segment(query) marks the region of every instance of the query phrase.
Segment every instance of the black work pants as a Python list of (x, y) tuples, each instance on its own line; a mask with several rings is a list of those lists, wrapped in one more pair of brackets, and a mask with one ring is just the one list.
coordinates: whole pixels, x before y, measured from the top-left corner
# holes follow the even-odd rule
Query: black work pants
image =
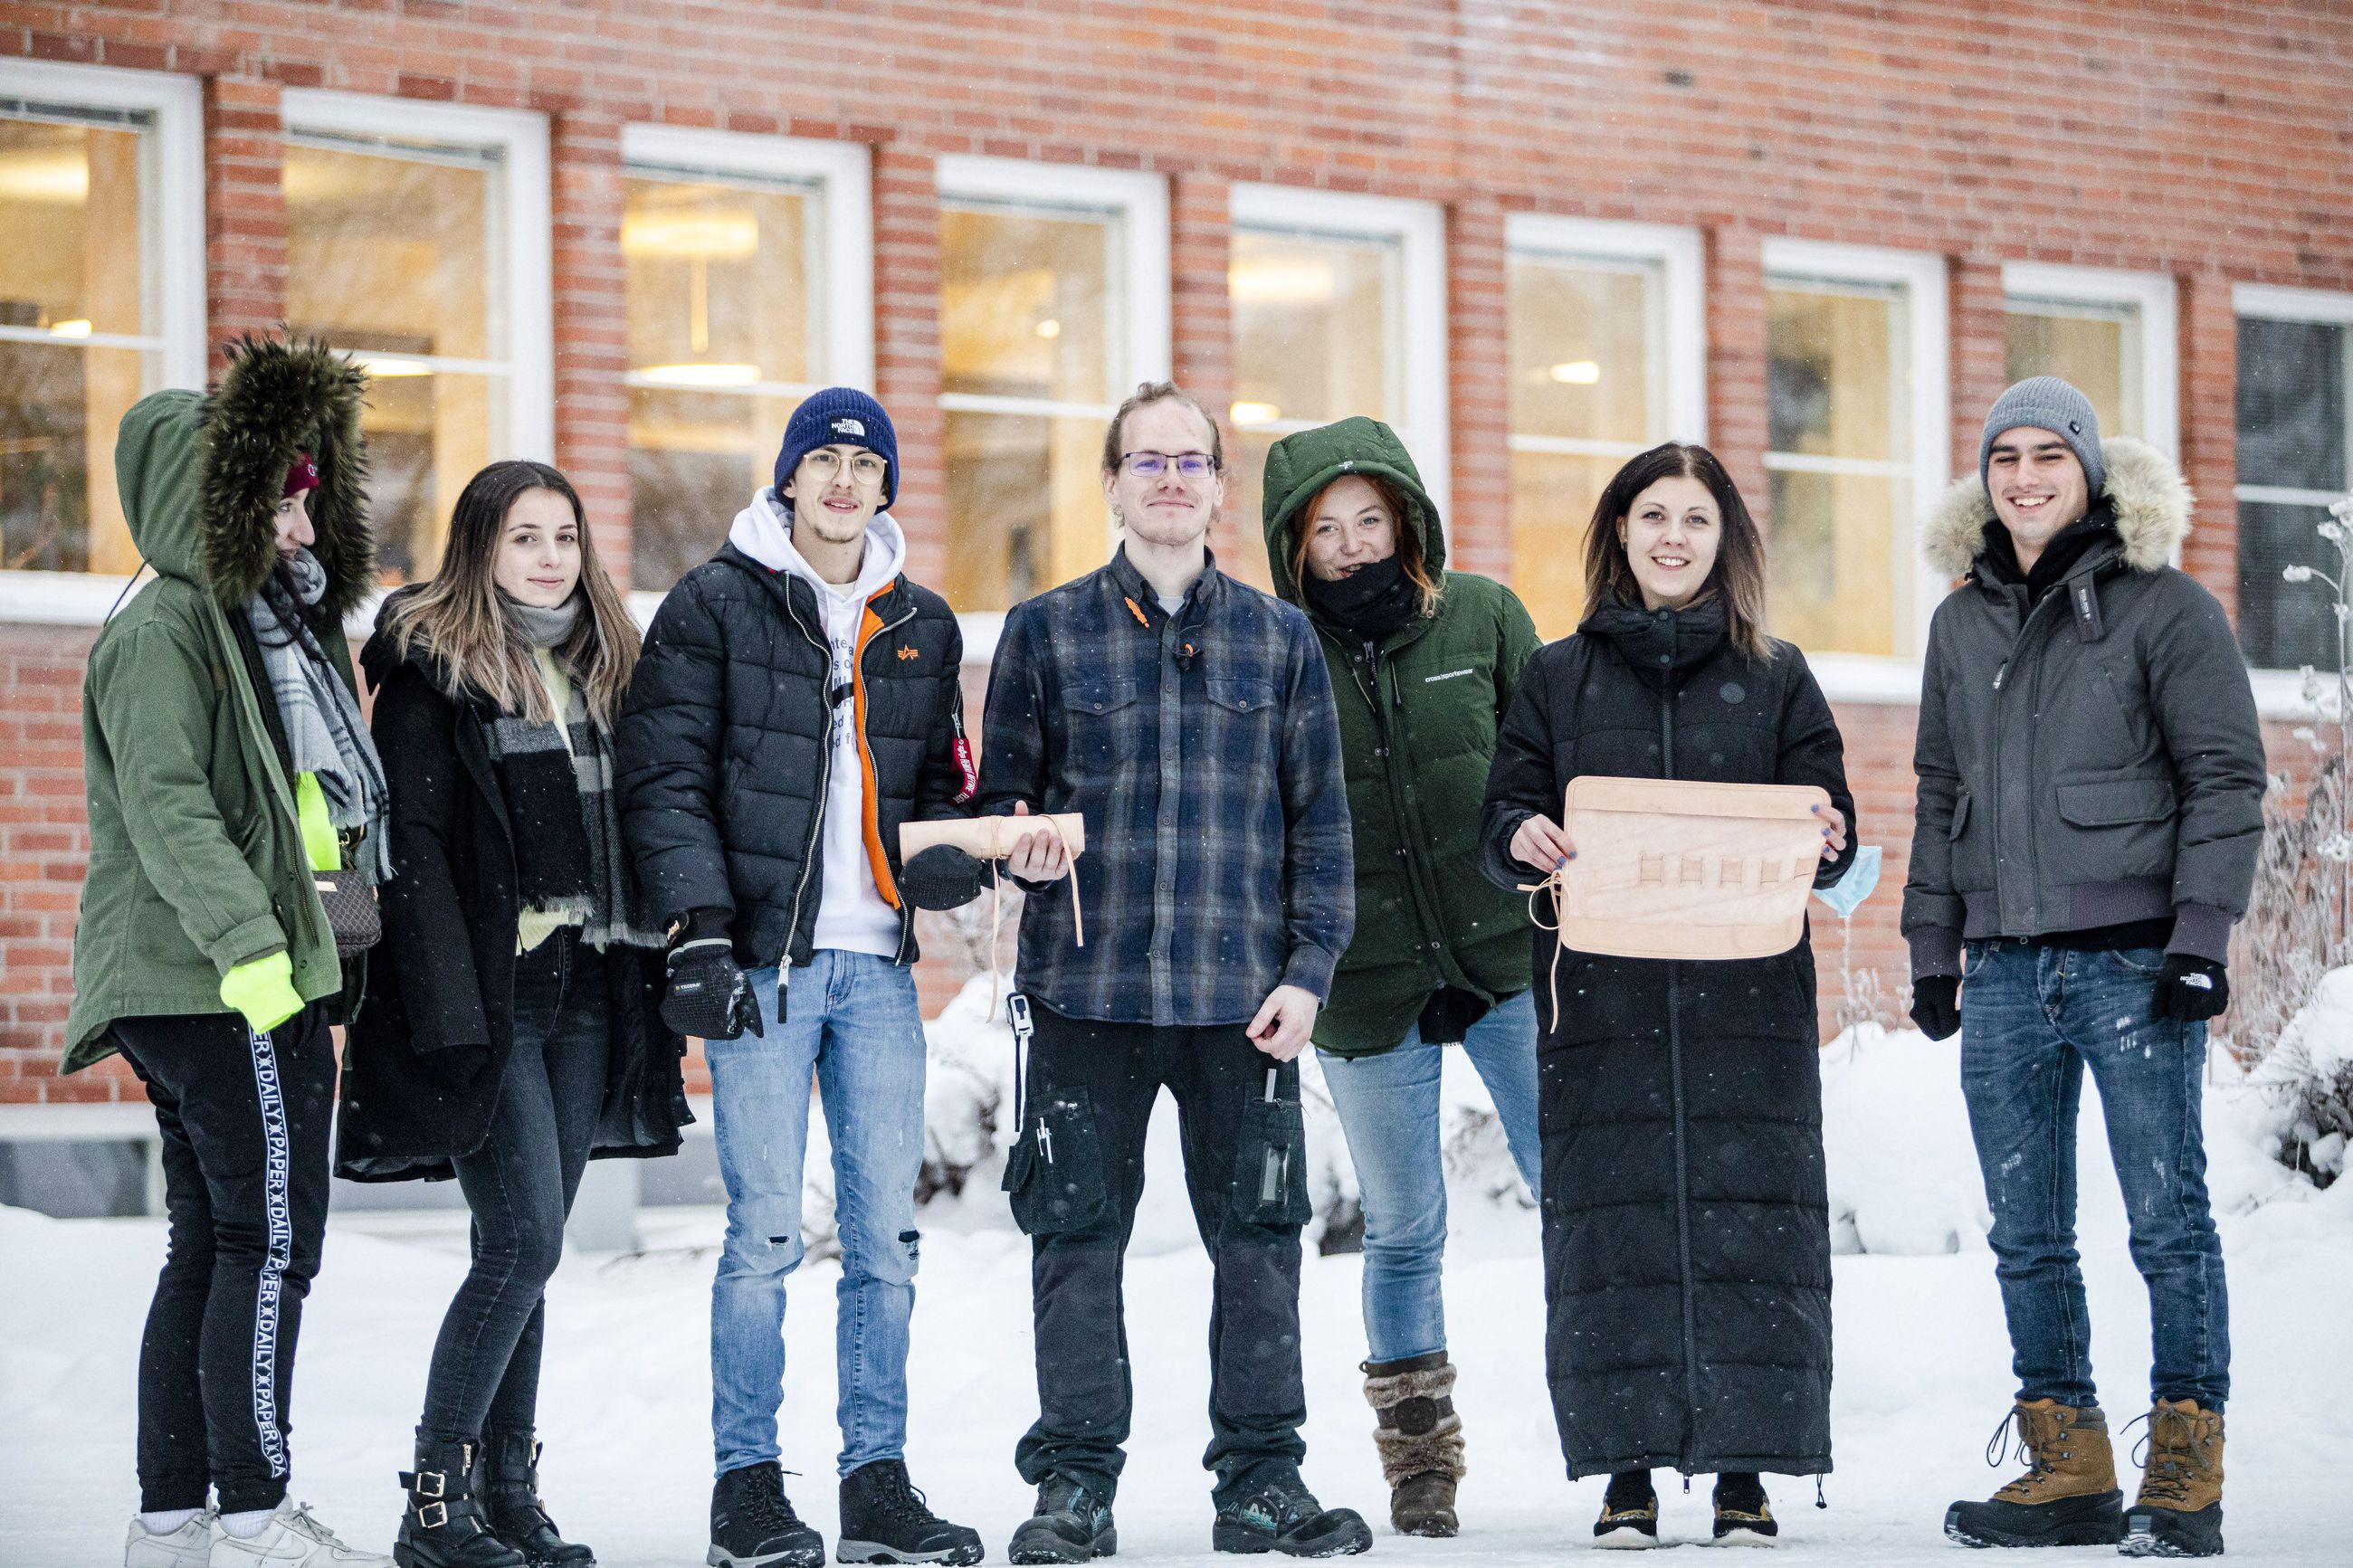
[(209, 1483), (224, 1513), (276, 1508), (287, 1489), (291, 1376), (302, 1301), (318, 1268), (330, 1189), (330, 1136), (338, 1064), (323, 1006), (314, 1003), (269, 1035), (255, 1032), (236, 1014), (124, 1018), (112, 1026), (122, 1054), (144, 1085), (162, 1128), (169, 1247), (146, 1324), (139, 1363), (138, 1463), (143, 1512), (203, 1508)]
[(1261, 1466), (1295, 1467), (1304, 1452), (1299, 1307), (1302, 1227), (1309, 1213), (1296, 1064), (1276, 1064), (1254, 1047), (1241, 1025), (1192, 1028), (1079, 1021), (1034, 1005), (1020, 1141), (1009, 1154), (1006, 1184), (1018, 1220), (1033, 1239), (1033, 1303), (1039, 1417), (1016, 1448), (1019, 1474), (1033, 1486), (1058, 1473), (1108, 1499), (1114, 1493), (1132, 1415), (1132, 1387), (1124, 1319), (1124, 1255), (1143, 1187), (1145, 1137), (1152, 1109), (1164, 1085), (1176, 1101), (1188, 1196), (1215, 1273), (1209, 1325), (1211, 1440), (1203, 1461), (1216, 1475), (1219, 1505), (1248, 1488)]

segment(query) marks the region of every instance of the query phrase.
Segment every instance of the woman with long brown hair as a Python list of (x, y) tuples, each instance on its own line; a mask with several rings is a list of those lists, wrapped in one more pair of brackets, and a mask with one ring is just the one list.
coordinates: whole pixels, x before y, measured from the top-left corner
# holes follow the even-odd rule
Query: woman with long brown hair
[[(1814, 969), (1808, 942), (1760, 961), (1630, 959), (1563, 950), (1539, 932), (1539, 1102), (1549, 1380), (1569, 1474), (1611, 1476), (1595, 1541), (1607, 1548), (1658, 1544), (1653, 1466), (1715, 1475), (1714, 1539), (1760, 1545), (1777, 1535), (1758, 1472), (1820, 1474), (1829, 1469), (1830, 1247), (1821, 1134)], [(1544, 648), (1530, 663), (1504, 725), (1486, 793), (1481, 851), (1488, 877), (1509, 889), (1547, 878), (1577, 853), (1560, 823), (1567, 784), (1583, 775), (1821, 786), (1829, 795), (1816, 886), (1836, 882), (1852, 858), (1841, 742), (1831, 710), (1797, 647), (1767, 636), (1764, 544), (1736, 486), (1705, 448), (1670, 442), (1630, 460), (1599, 498), (1587, 546), (1588, 615), (1576, 634)]]
[(586, 1568), (594, 1553), (560, 1537), (536, 1498), (534, 1415), (547, 1281), (561, 1255), (565, 1223), (589, 1157), (671, 1153), (687, 1116), (679, 1071), (684, 1043), (659, 1022), (660, 935), (645, 928), (614, 805), (611, 726), (638, 653), (638, 632), (596, 555), (579, 498), (560, 471), (541, 463), (506, 460), (478, 473), (459, 499), (438, 574), (387, 599), (362, 662), (376, 691), (372, 724), (390, 783), (393, 881), (383, 899), (385, 937), (343, 1079), (337, 1167), (348, 1180), (385, 1181), (455, 1175), (473, 1214), (473, 1261), (437, 1340), (395, 1555), (406, 1568)]

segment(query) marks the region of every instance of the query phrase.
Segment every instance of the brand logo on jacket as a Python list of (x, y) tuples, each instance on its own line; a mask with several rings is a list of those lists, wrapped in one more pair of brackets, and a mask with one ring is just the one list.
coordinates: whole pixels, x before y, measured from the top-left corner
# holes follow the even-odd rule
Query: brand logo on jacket
[(1474, 668), (1467, 668), (1449, 671), (1425, 678), (1425, 683), (1435, 683), (1473, 674)]
[(903, 646), (896, 651), (896, 657), (902, 661), (915, 658), (920, 657), (919, 652), (915, 647)]

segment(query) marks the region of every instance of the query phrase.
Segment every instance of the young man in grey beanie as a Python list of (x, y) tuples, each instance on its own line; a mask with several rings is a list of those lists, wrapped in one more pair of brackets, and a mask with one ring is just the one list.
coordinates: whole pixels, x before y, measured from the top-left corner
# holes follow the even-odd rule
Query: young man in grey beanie
[(905, 1468), (906, 1364), (918, 1249), (913, 1193), (923, 1152), (925, 1041), (913, 978), (914, 908), (948, 908), (976, 896), (979, 867), (966, 856), (938, 875), (939, 851), (902, 865), (897, 834), (906, 820), (966, 816), (977, 776), (961, 716), (959, 624), (943, 598), (906, 576), (904, 536), (888, 510), (901, 478), (892, 423), (875, 399), (852, 388), (828, 388), (806, 398), (789, 420), (774, 478), (734, 519), (725, 546), (671, 589), (650, 625), (617, 734), (623, 826), (650, 911), (673, 931), (664, 1019), (704, 1042), (729, 1222), (712, 1292), (712, 1342), (716, 1471), (708, 1562), (719, 1568), (817, 1568), (825, 1551), (782, 1491), (778, 1436), (786, 1279), (803, 1259), (801, 1198), (813, 1078), (830, 1132), (842, 1265), (838, 1315), (841, 1562), (978, 1563), (979, 1536), (933, 1515)]
[[(2209, 1021), (2228, 1004), (2228, 935), (2246, 907), (2262, 834), (2264, 752), (2249, 680), (2224, 609), (2169, 560), (2189, 526), (2190, 495), (2170, 460), (2140, 442), (2102, 438), (2092, 404), (2063, 380), (2038, 376), (2004, 392), (1984, 424), (1979, 475), (1955, 486), (1929, 523), (1929, 560), (1961, 583), (1936, 611), (1929, 637), (1916, 748), (1917, 818), (1902, 922), (1911, 948), (1915, 1023), (1933, 1039), (1962, 1031), (1962, 1080), (1993, 1221), (1991, 1235), (2019, 1383), (2013, 1418), (2030, 1469), (1986, 1501), (1954, 1503), (1945, 1524), (1953, 1540), (1981, 1546), (2118, 1543), (2125, 1555), (2211, 1555), (2222, 1551), (2221, 1493), (2230, 1340), (2221, 1253), (2209, 1211), (2199, 1110)], [(2097, 1079), (2112, 1154), (2131, 1220), (2131, 1252), (2150, 1292), (2154, 1357), (2147, 1464), (2135, 1505), (2125, 1509), (2092, 1376), (2085, 1296), (2074, 1243), (2075, 1124), (2086, 1065)]]

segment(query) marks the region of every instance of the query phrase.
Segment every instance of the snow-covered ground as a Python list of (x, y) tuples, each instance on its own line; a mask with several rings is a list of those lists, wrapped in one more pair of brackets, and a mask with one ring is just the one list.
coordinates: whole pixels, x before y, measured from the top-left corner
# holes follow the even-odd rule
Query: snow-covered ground
[[(1790, 1555), (1876, 1565), (1956, 1561), (1938, 1529), (1946, 1503), (1997, 1485), (1981, 1455), (2013, 1389), (1953, 1047), (1867, 1028), (1823, 1052), (1837, 1258), (1836, 1468), (1819, 1512), (1810, 1481), (1770, 1481)], [(2266, 1563), (2345, 1563), (2341, 1513), (2353, 1463), (2353, 1181), (2319, 1193), (2264, 1158), (2258, 1145), (2271, 1114), (2254, 1095), (2223, 1080), (2209, 1095), (2208, 1131), (2231, 1279), (2236, 1360), (2229, 1453), (2229, 1535), (2234, 1558)], [(649, 1210), (640, 1253), (569, 1257), (553, 1287), (543, 1416), (544, 1490), (557, 1520), (612, 1568), (700, 1563), (709, 1489), (707, 1291), (721, 1221), (712, 1210)], [(162, 1241), (160, 1221), (56, 1221), (0, 1209), (0, 1563), (9, 1568), (97, 1568), (115, 1560), (136, 1494), (132, 1468), (135, 1350)], [(1463, 1136), (1447, 1290), (1471, 1469), (1460, 1500), (1466, 1531), (1451, 1542), (1377, 1538), (1381, 1557), (1535, 1564), (1586, 1546), (1601, 1485), (1564, 1481), (1541, 1370), (1542, 1301), (1535, 1215), (1514, 1200), (1492, 1201), (1475, 1125), (1481, 1093), (1454, 1054), (1448, 1093)], [(461, 1215), (338, 1217), (306, 1312), (294, 1404), (295, 1492), (354, 1542), (387, 1546), (432, 1334), (463, 1269)], [(1033, 1411), (1026, 1245), (1007, 1221), (988, 1163), (962, 1196), (929, 1208), (913, 1354), (910, 1465), (940, 1512), (981, 1528), (993, 1562), (1029, 1502), (1010, 1464), (1013, 1444)], [(1134, 1444), (1118, 1508), (1124, 1560), (1209, 1563), (1205, 1445), (1207, 1270), (1180, 1194), (1170, 1110), (1164, 1101), (1129, 1277), (1130, 1336), (1139, 1378)], [(1359, 1388), (1358, 1258), (1309, 1256), (1303, 1286), (1310, 1399), (1308, 1478), (1323, 1498), (1383, 1520), (1385, 1501)], [(2092, 1094), (2087, 1094), (2082, 1163), (2085, 1258), (2105, 1403), (2118, 1425), (2144, 1406), (2148, 1321)], [(831, 1263), (807, 1267), (793, 1291), (784, 1445), (796, 1501), (830, 1540), (835, 1521)], [(1666, 1491), (1666, 1539), (1705, 1540), (1706, 1481)], [(978, 1061), (965, 1089), (985, 1095), (996, 1064)]]

